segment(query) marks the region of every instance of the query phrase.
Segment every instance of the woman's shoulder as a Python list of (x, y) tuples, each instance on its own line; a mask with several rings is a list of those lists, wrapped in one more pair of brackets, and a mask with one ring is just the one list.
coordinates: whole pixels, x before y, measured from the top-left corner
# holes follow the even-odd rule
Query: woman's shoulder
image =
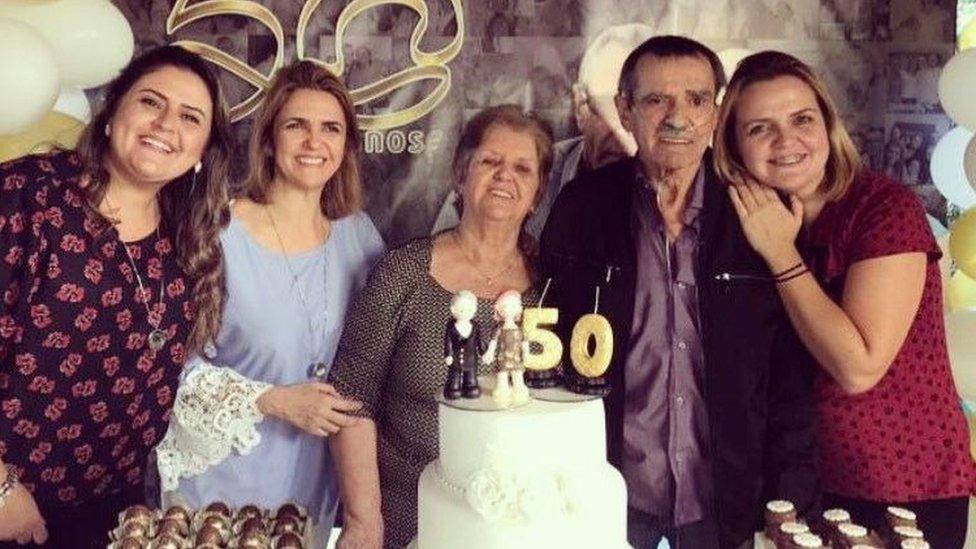
[(913, 210), (917, 213), (924, 211), (920, 200), (910, 187), (887, 175), (877, 172), (866, 170), (858, 173), (848, 192), (841, 200), (847, 203), (851, 215), (888, 212), (893, 215), (897, 213), (906, 213), (902, 210)]
[(338, 219), (332, 221), (335, 233), (342, 238), (353, 241), (362, 246), (369, 247), (383, 246), (383, 239), (369, 215), (362, 211), (358, 211)]
[(80, 208), (84, 202), (80, 186), (83, 169), (80, 157), (73, 151), (59, 150), (51, 153), (25, 156), (0, 164), (0, 210), (16, 213), (29, 217), (36, 212), (43, 212), (47, 215), (60, 216), (65, 214), (65, 206)]
[(416, 280), (428, 274), (429, 270), (433, 237), (425, 236), (416, 238), (388, 251), (378, 263), (374, 274), (380, 276), (387, 276), (394, 280)]

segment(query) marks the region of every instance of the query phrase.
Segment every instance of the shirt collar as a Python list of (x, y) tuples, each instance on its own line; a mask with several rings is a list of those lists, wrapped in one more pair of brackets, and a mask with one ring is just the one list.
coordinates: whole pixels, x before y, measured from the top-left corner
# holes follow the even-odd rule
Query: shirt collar
[[(683, 224), (690, 226), (697, 226), (698, 215), (704, 204), (704, 187), (705, 171), (704, 166), (700, 166), (692, 183), (691, 194), (682, 215)], [(646, 176), (636, 156), (633, 160), (633, 167), (638, 199), (645, 203), (650, 204), (648, 197), (652, 199), (656, 198), (656, 190), (653, 184)], [(658, 214), (651, 217), (659, 221), (660, 215), (656, 208), (651, 209)]]

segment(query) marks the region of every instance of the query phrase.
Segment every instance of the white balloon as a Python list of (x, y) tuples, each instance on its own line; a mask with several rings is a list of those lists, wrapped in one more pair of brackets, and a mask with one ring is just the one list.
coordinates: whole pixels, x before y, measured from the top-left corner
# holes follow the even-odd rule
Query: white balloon
[(969, 182), (970, 186), (976, 190), (976, 136), (969, 141), (964, 154), (964, 170)]
[(968, 400), (976, 400), (976, 337), (972, 337), (976, 332), (976, 309), (959, 309), (949, 313), (945, 316), (947, 341), (951, 366), (957, 390), (960, 396)]
[(0, 89), (3, 97), (0, 101), (0, 135), (15, 134), (22, 132), (43, 118), (55, 102), (60, 88), (60, 78), (56, 59), (52, 48), (36, 30), (22, 22), (6, 18), (0, 18)]
[(973, 91), (976, 87), (976, 47), (956, 53), (942, 69), (939, 81), (938, 90), (942, 106), (948, 115), (956, 122), (972, 130), (976, 130), (976, 101), (973, 97)]
[(53, 110), (67, 115), (86, 124), (91, 121), (91, 109), (90, 104), (83, 90), (71, 87), (62, 88), (53, 108)]
[(134, 50), (134, 41), (131, 28), (122, 13), (109, 0), (3, 0), (0, 4), (0, 16), (20, 20), (35, 27), (54, 48), (64, 85), (85, 88), (101, 85), (112, 79), (131, 58)]
[(947, 200), (963, 209), (967, 209), (976, 204), (976, 189), (968, 183), (964, 169), (963, 160), (967, 145), (973, 137), (974, 133), (966, 128), (959, 126), (946, 133), (939, 141), (933, 151), (930, 163), (930, 170), (935, 186)]
[(722, 64), (727, 80), (731, 78), (739, 62), (755, 52), (744, 48), (728, 48), (718, 53), (718, 57)]
[(936, 218), (930, 214), (926, 214), (927, 219), (933, 234), (937, 239), (941, 237), (949, 234), (949, 229), (940, 221)]

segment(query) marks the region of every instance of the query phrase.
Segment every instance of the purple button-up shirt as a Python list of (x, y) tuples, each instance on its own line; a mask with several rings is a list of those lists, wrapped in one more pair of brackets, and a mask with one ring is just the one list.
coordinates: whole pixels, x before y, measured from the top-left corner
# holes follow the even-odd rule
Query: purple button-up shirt
[(637, 250), (637, 270), (634, 313), (629, 352), (625, 360), (625, 384), (624, 441), (622, 467), (628, 490), (628, 502), (631, 507), (678, 526), (704, 519), (711, 496), (711, 484), (707, 453), (707, 416), (703, 394), (704, 358), (698, 315), (697, 273), (699, 222), (698, 214), (703, 204), (704, 178), (702, 169), (697, 175), (683, 216), (684, 228), (675, 241), (669, 239), (662, 217), (656, 205), (656, 194), (638, 168), (637, 177), (644, 184), (637, 187), (632, 227)]

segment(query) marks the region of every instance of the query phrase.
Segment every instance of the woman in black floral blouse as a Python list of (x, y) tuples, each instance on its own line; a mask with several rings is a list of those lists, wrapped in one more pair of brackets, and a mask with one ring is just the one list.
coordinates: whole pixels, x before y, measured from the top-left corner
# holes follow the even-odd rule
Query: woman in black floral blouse
[(217, 235), (226, 217), (226, 180), (230, 134), (216, 79), (199, 57), (174, 46), (150, 51), (128, 65), (108, 89), (103, 108), (89, 126), (78, 150), (22, 158), (0, 166), (0, 492), (0, 548), (8, 542), (48, 544), (53, 547), (106, 547), (108, 531), (122, 507), (143, 500), (141, 486), (147, 454), (164, 433), (181, 366), (187, 353), (197, 350), (217, 332), (223, 295), (221, 256)]

